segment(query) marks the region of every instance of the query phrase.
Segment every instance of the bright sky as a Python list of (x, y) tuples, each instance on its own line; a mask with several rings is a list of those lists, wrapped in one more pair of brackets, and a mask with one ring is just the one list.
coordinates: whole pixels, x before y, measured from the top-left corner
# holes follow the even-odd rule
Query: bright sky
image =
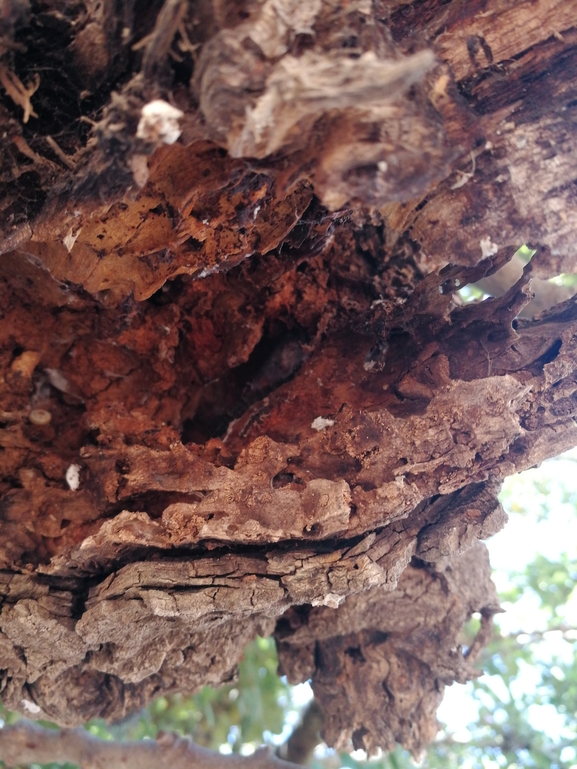
[[(543, 463), (540, 467), (507, 479), (502, 496), (504, 506), (511, 518), (503, 530), (487, 541), (494, 573), (493, 578), (499, 591), (508, 588), (510, 571), (522, 571), (539, 553), (555, 561), (564, 550), (572, 558), (577, 558), (577, 517), (575, 513), (575, 501), (577, 497), (577, 450), (573, 450), (557, 458)], [(447, 689), (438, 716), (458, 738), (466, 739), (468, 734), (466, 724), (476, 720), (477, 707), (466, 686), (454, 685)], [(503, 633), (538, 630), (541, 626), (536, 597), (528, 594), (513, 605), (505, 605), (506, 613), (499, 615), (497, 619)], [(560, 719), (552, 709), (541, 708), (534, 715), (539, 729), (546, 729), (552, 737), (560, 730)], [(567, 651), (567, 646), (558, 635), (552, 633), (540, 647), (540, 652), (545, 655), (560, 654)], [(575, 590), (567, 607), (566, 622), (577, 627), (577, 590)], [(527, 666), (518, 685), (530, 690), (536, 681), (536, 672)], [(540, 493), (539, 488), (548, 487), (549, 494)], [(514, 513), (515, 509), (528, 511), (525, 515)], [(542, 519), (543, 509), (548, 509), (547, 519)], [(495, 678), (493, 682), (497, 688), (500, 682)]]

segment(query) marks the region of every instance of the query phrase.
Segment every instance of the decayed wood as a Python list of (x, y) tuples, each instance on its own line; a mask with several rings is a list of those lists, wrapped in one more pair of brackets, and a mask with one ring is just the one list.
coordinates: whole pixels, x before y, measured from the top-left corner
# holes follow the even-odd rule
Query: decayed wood
[[(481, 612), (483, 625), (479, 634), (486, 641), (493, 614), (499, 610), (498, 600), (490, 578), (490, 567), (485, 546), (477, 542), (468, 552), (455, 558), (438, 560), (434, 565), (417, 560), (404, 571), (395, 590), (387, 593), (373, 589), (345, 600), (339, 610), (323, 607), (313, 608), (304, 616), (301, 609), (291, 609), (280, 621), (277, 631), (281, 667), (293, 684), (312, 678), (315, 696), (324, 714), (324, 736), (330, 743), (345, 749), (352, 741), (353, 747), (373, 752), (379, 747), (392, 750), (398, 741), (416, 754), (435, 737), (438, 726), (435, 715), (446, 685), (455, 681), (463, 682), (480, 674), (473, 666), (477, 647), (473, 643), (464, 657), (460, 651), (459, 640), (463, 624), (472, 613)], [(420, 617), (419, 625), (414, 624), (416, 615)], [(356, 703), (351, 713), (350, 702)]]
[[(35, 84), (40, 50), (43, 66), (26, 122), (7, 91), (0, 113), (7, 148), (0, 162), (2, 320), (0, 324), (0, 606), (0, 693), (7, 706), (70, 726), (94, 716), (119, 719), (157, 694), (231, 680), (245, 643), (257, 633), (277, 635), (284, 667), (295, 681), (310, 677), (325, 714), (325, 737), (333, 744), (374, 748), (399, 741), (417, 754), (437, 729), (434, 713), (444, 684), (476, 674), (459, 645), (459, 630), (474, 611), (485, 619), (473, 651), (485, 640), (497, 602), (478, 540), (496, 532), (506, 521), (496, 497), (501, 479), (576, 444), (577, 301), (570, 299), (530, 320), (519, 317), (531, 297), (530, 279), (574, 270), (575, 70), (577, 59), (574, 1), (410, 3), (264, 2), (170, 2), (135, 13), (133, 3), (77, 5), (65, 12), (16, 6), (0, 23), (2, 65), (24, 84)], [(538, 250), (515, 284), (499, 298), (463, 307), (457, 289), (491, 277), (525, 241)], [(61, 99), (51, 66), (77, 95), (78, 110)]]

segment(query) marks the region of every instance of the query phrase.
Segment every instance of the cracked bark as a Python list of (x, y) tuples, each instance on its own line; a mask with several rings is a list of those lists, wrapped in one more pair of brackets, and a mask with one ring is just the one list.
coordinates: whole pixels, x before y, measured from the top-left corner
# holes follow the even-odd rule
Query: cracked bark
[[(0, 107), (5, 147), (0, 166), (3, 223), (0, 428), (0, 693), (6, 706), (72, 726), (96, 715), (117, 720), (158, 694), (231, 680), (245, 643), (257, 634), (276, 634), (283, 668), (294, 681), (312, 678), (330, 744), (374, 748), (400, 742), (417, 754), (436, 732), (435, 710), (445, 685), (477, 674), (472, 664), (498, 606), (483, 548), (477, 542), (498, 530), (506, 519), (496, 497), (502, 478), (576, 445), (577, 302), (571, 299), (529, 319), (519, 317), (531, 298), (531, 281), (575, 269), (575, 117), (577, 50), (574, 2), (388, 2), (320, 3), (259, 2), (118, 4), (79, 4), (63, 7), (13, 4), (1, 21), (2, 63), (22, 84), (17, 100), (6, 87)], [(538, 250), (516, 283), (502, 297), (463, 307), (457, 288), (486, 279), (510, 261), (523, 242)], [(164, 145), (162, 129), (140, 129), (143, 105), (161, 97), (182, 110), (180, 142)], [(460, 628), (475, 611), (483, 617), (482, 632), (467, 657), (460, 648)], [(34, 92), (40, 61), (60, 72), (77, 101), (62, 100), (61, 82), (44, 75)]]

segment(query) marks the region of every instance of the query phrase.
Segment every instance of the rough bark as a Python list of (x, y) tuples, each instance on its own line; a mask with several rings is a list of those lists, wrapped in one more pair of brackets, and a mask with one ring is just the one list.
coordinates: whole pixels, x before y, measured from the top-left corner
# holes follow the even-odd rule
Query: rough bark
[[(404, 571), (395, 590), (388, 592), (373, 587), (359, 596), (349, 596), (338, 609), (293, 607), (279, 622), (277, 630), (281, 667), (293, 684), (312, 678), (316, 699), (324, 715), (324, 735), (328, 742), (343, 749), (350, 745), (373, 752), (380, 747), (393, 750), (397, 741), (416, 754), (435, 737), (437, 729), (435, 715), (446, 685), (456, 681), (463, 683), (480, 673), (472, 665), (490, 631), (492, 614), (500, 608), (490, 577), (490, 568), (485, 547), (478, 542), (467, 553), (431, 564), (415, 559)], [(475, 612), (481, 612), (481, 628), (476, 640), (463, 655), (459, 640), (464, 622)]]
[[(571, 299), (528, 320), (518, 317), (531, 297), (530, 282), (574, 269), (577, 54), (576, 3), (569, 0), (453, 2), (291, 2), (35, 3), (12, 0), (1, 18), (0, 121), (3, 133), (0, 204), (3, 220), (0, 429), (0, 692), (7, 706), (71, 726), (93, 716), (119, 719), (157, 694), (230, 680), (245, 643), (256, 634), (277, 634), (283, 666), (293, 680), (313, 679), (331, 744), (389, 748), (396, 739), (417, 754), (437, 729), (434, 713), (445, 684), (475, 675), (471, 662), (498, 607), (479, 540), (499, 530), (506, 518), (495, 498), (502, 478), (576, 445), (577, 302)], [(456, 290), (496, 273), (524, 242), (538, 251), (519, 279), (502, 297), (463, 307)], [(467, 657), (459, 646), (459, 629), (474, 611), (484, 617), (482, 633)]]

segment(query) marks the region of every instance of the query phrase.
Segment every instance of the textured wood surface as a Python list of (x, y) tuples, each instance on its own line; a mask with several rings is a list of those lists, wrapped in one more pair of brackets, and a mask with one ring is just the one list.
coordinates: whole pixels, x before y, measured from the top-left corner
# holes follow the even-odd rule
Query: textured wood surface
[[(518, 316), (531, 298), (530, 280), (575, 271), (576, 3), (569, 0), (454, 2), (232, 2), (225, 3), (87, 4), (15, 7), (1, 21), (0, 65), (13, 74), (0, 99), (2, 236), (0, 346), (0, 693), (7, 706), (72, 726), (91, 717), (121, 718), (157, 694), (231, 680), (244, 645), (257, 633), (277, 635), (283, 667), (294, 681), (312, 677), (330, 744), (374, 748), (400, 741), (416, 754), (436, 733), (435, 710), (445, 684), (476, 674), (460, 647), (459, 630), (474, 611), (485, 617), (478, 648), (498, 607), (481, 544), (506, 521), (496, 497), (501, 479), (576, 445), (577, 304), (571, 299), (528, 320)], [(457, 289), (496, 273), (524, 242), (537, 252), (515, 285), (500, 297), (464, 307)], [(181, 109), (179, 142), (165, 145), (160, 129), (141, 128), (143, 106), (160, 98)]]

